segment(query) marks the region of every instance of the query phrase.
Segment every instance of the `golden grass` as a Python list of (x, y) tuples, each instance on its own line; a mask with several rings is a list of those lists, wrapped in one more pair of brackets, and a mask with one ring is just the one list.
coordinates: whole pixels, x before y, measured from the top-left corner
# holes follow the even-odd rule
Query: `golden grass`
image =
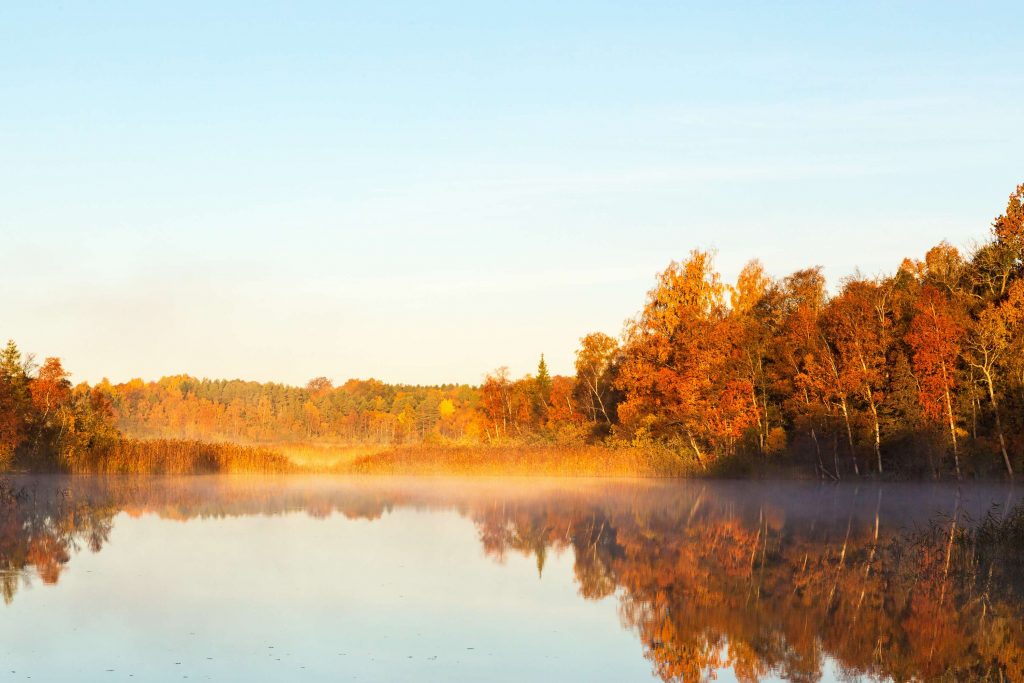
[(666, 476), (685, 476), (695, 473), (691, 464), (665, 451), (627, 447), (616, 448), (586, 445), (572, 446), (443, 446), (418, 445), (394, 448), (358, 458), (339, 471), (360, 474), (413, 475), (526, 476), (645, 477)]
[(283, 473), (300, 471), (296, 465), (279, 453), (266, 448), (223, 443), (211, 443), (196, 441), (159, 439), (155, 440), (123, 439), (99, 451), (89, 453), (85, 458), (77, 458), (68, 463), (68, 469), (77, 473), (118, 474), (177, 474), (248, 473)]
[(676, 477), (699, 474), (694, 463), (667, 449), (590, 445), (414, 445), (392, 446), (367, 445), (291, 444), (259, 446), (166, 439), (122, 439), (116, 443), (67, 462), (66, 470), (77, 473), (116, 474), (192, 474), (291, 473), (443, 476)]
[(357, 461), (363, 458), (376, 455), (387, 450), (387, 446), (373, 445), (348, 445), (332, 444), (300, 443), (298, 444), (283, 444), (271, 446), (272, 450), (282, 455), (304, 471), (313, 472), (335, 472), (348, 467)]

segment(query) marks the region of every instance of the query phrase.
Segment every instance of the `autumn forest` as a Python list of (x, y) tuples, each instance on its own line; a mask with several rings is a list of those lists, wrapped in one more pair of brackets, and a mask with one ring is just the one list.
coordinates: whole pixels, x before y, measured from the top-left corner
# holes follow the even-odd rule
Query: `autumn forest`
[[(321, 376), (303, 387), (175, 376), (157, 380), (74, 385), (58, 357), (38, 361), (9, 341), (0, 358), (0, 470), (88, 472), (288, 471), (304, 467), (286, 455), (289, 449), (352, 450), (359, 455), (337, 467), (357, 471), (398, 471), (420, 460), (455, 463), (499, 461), (510, 467), (537, 454), (537, 472), (598, 471), (614, 473), (690, 475), (789, 472), (830, 480), (869, 476), (976, 478), (1013, 477), (1024, 468), (1024, 185), (1019, 185), (984, 237), (966, 253), (943, 241), (885, 275), (854, 274), (831, 286), (816, 266), (774, 279), (757, 259), (747, 264), (733, 284), (722, 280), (710, 251), (694, 251), (659, 274), (642, 307), (618, 337), (598, 332), (581, 337), (573, 376), (550, 375), (542, 355), (535, 373), (515, 379), (503, 367), (487, 375), (482, 385), (409, 386), (354, 379), (337, 386)], [(564, 453), (589, 466), (557, 465)]]

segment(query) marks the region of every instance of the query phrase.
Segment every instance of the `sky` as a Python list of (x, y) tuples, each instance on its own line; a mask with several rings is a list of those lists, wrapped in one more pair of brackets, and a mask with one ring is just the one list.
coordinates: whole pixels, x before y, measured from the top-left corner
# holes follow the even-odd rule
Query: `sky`
[(756, 256), (773, 276), (820, 264), (833, 284), (851, 272), (885, 273), (943, 239), (963, 247), (983, 237), (1024, 173), (1024, 46), (1014, 32), (1021, 14), (1015, 3), (852, 3), (516, 2), (68, 2), (4, 2), (0, 12), (0, 334), (38, 356), (61, 356), (75, 381), (188, 374), (301, 384), (313, 376), (375, 378), (404, 383), (480, 382), (486, 372), (505, 364), (516, 375), (534, 370), (542, 352), (553, 372), (570, 374), (579, 338), (593, 330), (618, 335), (666, 264), (695, 248), (712, 249), (727, 281)]

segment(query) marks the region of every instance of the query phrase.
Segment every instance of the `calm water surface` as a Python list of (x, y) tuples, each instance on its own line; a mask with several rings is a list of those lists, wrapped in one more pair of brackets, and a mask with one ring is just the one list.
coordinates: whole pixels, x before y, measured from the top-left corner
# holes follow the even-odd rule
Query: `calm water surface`
[(971, 555), (961, 536), (988, 513), (1003, 515), (1020, 501), (1016, 490), (996, 485), (832, 485), (790, 482), (693, 482), (200, 477), (187, 478), (15, 477), (0, 486), (0, 576), (6, 605), (0, 606), (0, 680), (77, 681), (404, 681), (899, 680), (928, 678), (1014, 680), (1024, 667), (1019, 571)]

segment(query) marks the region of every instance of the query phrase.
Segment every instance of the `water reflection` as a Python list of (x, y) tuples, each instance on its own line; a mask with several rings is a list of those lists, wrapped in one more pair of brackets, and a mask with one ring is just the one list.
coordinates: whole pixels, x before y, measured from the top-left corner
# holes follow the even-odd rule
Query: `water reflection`
[(13, 478), (0, 484), (0, 567), (4, 600), (10, 604), (24, 583), (56, 584), (78, 550), (100, 551), (107, 543), (118, 513), (183, 520), (306, 512), (310, 517), (376, 520), (396, 509), (454, 510), (474, 523), (483, 553), (499, 563), (513, 553), (533, 557), (540, 575), (550, 554), (571, 551), (578, 593), (585, 600), (617, 599), (622, 626), (637, 634), (654, 675), (666, 681), (697, 681), (727, 669), (740, 681), (758, 681), (770, 676), (813, 682), (835, 669), (846, 678), (982, 680), (1024, 680), (1024, 578), (1018, 558), (1022, 521), (1016, 492), (1002, 487), (913, 485), (841, 486), (772, 482), (710, 483), (496, 481), (198, 478), (81, 478)]

